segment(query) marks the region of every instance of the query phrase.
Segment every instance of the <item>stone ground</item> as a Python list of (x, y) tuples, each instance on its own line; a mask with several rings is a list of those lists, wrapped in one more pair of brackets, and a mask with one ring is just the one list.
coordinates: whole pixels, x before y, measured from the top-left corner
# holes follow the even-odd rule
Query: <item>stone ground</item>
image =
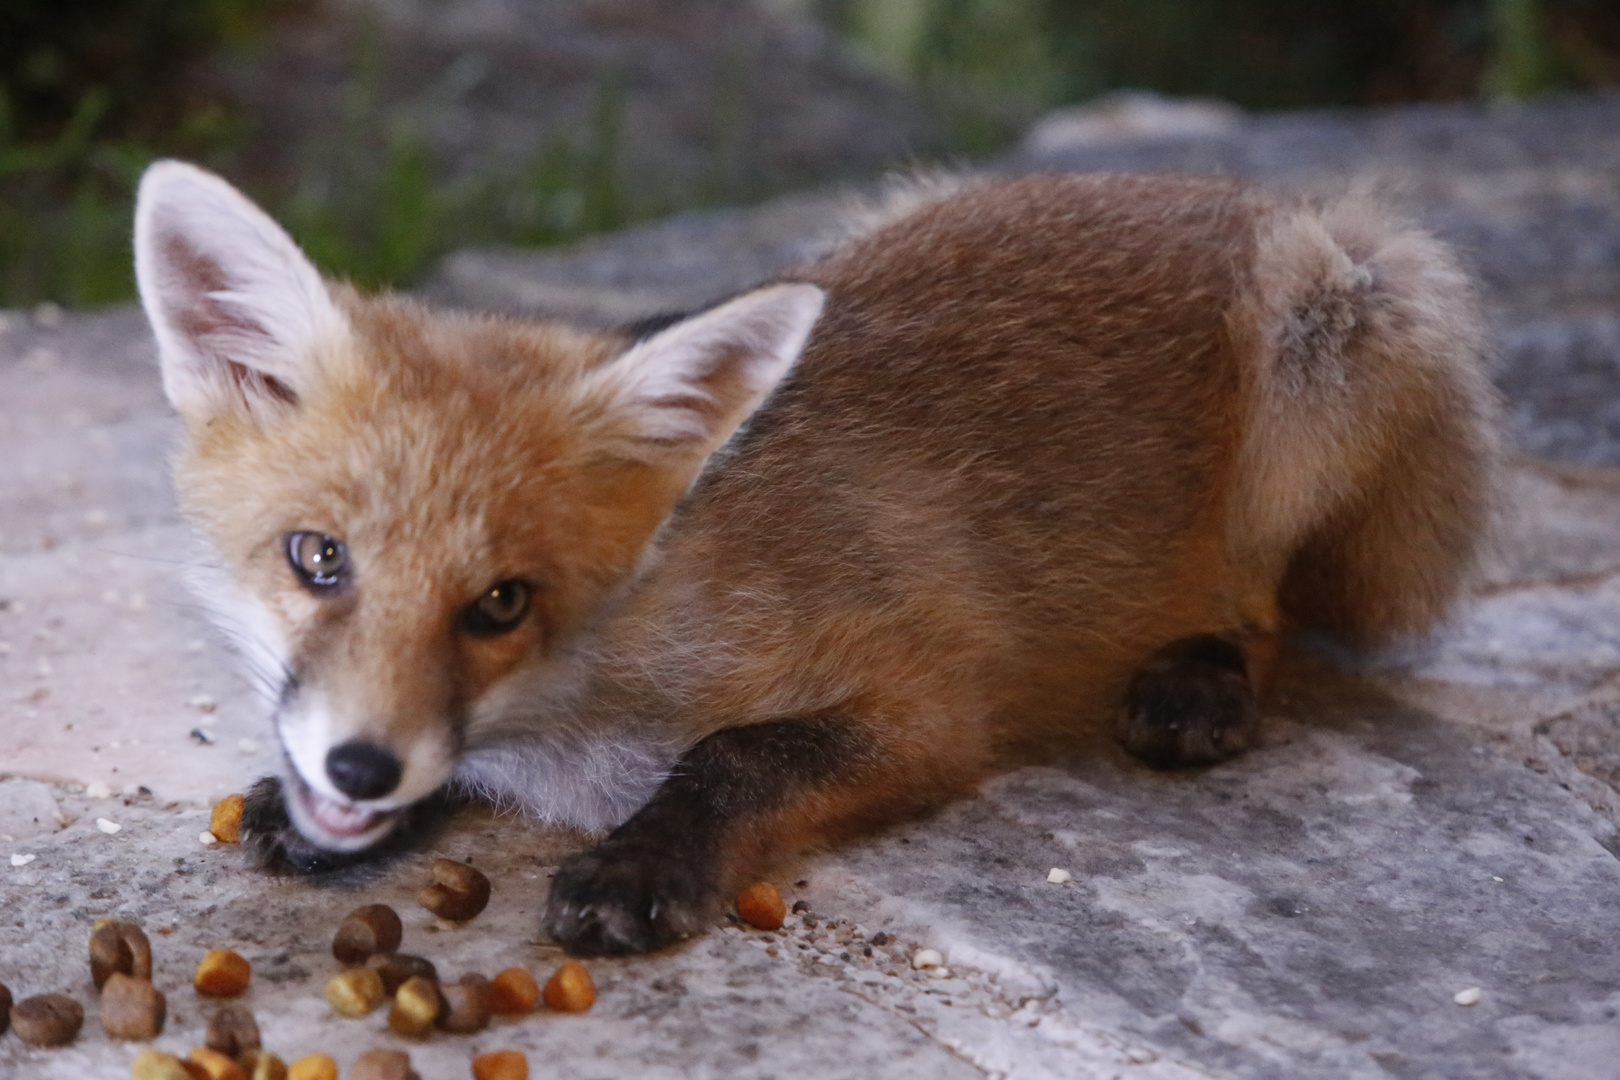
[[(1261, 747), (1239, 761), (1185, 775), (1152, 774), (1110, 751), (1010, 774), (936, 816), (783, 868), (776, 879), (810, 910), (777, 934), (724, 926), (665, 955), (592, 963), (599, 1004), (583, 1017), (547, 1013), (409, 1047), (423, 1078), (465, 1076), (473, 1052), (519, 1046), (546, 1076), (1279, 1078), (1613, 1078), (1620, 1055), (1620, 360), (1620, 104), (1593, 98), (1510, 115), (1462, 110), (1241, 120), (1239, 132), (1061, 147), (1032, 163), (1231, 168), (1298, 183), (1403, 173), (1417, 181), (1416, 212), (1467, 246), (1489, 288), (1520, 455), (1504, 480), (1502, 531), (1479, 592), (1431, 639), (1372, 660), (1307, 641), (1288, 660)], [(406, 917), (406, 944), (451, 976), (524, 963), (543, 976), (559, 959), (535, 929), (549, 869), (584, 838), (469, 809), (421, 853), (314, 883), (249, 872), (233, 849), (199, 843), (210, 801), (258, 776), (270, 760), (263, 711), (182, 585), (191, 543), (170, 498), (162, 460), (173, 433), (140, 314), (126, 308), (95, 314), (10, 314), (0, 338), (0, 739), (0, 856), (0, 968), (17, 996), (67, 990), (90, 1007), (85, 1033), (67, 1050), (34, 1050), (0, 1036), (0, 1077), (120, 1077), (137, 1048), (102, 1036), (82, 951), (92, 920), (105, 913), (137, 918), (153, 933), (158, 983), (171, 999), (166, 1049), (198, 1044), (209, 1009), (187, 985), (205, 948), (233, 946), (256, 965), (251, 1004), (273, 1049), (288, 1057), (319, 1049), (348, 1062), (369, 1045), (402, 1045), (381, 1019), (334, 1019), (321, 1000), (330, 930), (357, 903), (389, 901)], [(809, 251), (837, 199), (807, 195), (750, 212), (691, 217), (548, 257), (469, 252), (449, 262), (433, 287), (437, 297), (602, 319), (704, 300)], [(439, 923), (411, 901), (433, 853), (474, 860), (495, 882), (490, 910), (461, 928)], [(945, 953), (945, 971), (912, 972), (908, 957), (923, 946)]]

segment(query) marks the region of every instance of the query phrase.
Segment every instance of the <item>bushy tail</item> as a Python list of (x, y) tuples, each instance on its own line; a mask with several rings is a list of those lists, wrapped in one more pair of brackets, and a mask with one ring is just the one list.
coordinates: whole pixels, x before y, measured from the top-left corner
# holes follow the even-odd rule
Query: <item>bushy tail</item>
[(1273, 429), (1290, 433), (1269, 447), (1273, 477), (1292, 466), (1310, 473), (1324, 497), (1296, 518), (1278, 599), (1291, 626), (1327, 629), (1357, 644), (1373, 644), (1422, 630), (1438, 619), (1471, 575), (1493, 511), (1500, 409), (1487, 373), (1485, 324), (1471, 283), (1445, 245), (1363, 201), (1350, 200), (1288, 216), (1261, 242), (1273, 250), (1271, 264), (1284, 267), (1268, 285), (1272, 343), (1259, 407)]

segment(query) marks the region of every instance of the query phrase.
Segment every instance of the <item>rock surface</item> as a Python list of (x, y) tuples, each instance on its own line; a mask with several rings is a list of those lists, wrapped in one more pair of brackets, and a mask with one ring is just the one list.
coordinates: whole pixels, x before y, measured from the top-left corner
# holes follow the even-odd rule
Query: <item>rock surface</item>
[[(162, 1049), (196, 1046), (212, 1008), (189, 989), (190, 970), (208, 947), (231, 946), (255, 964), (248, 997), (269, 1048), (287, 1057), (322, 1049), (347, 1065), (370, 1045), (408, 1048), (422, 1076), (463, 1076), (473, 1053), (518, 1046), (544, 1075), (1129, 1078), (1610, 1078), (1620, 1048), (1620, 469), (1608, 466), (1606, 414), (1620, 398), (1613, 351), (1594, 344), (1578, 393), (1544, 376), (1571, 358), (1555, 338), (1614, 309), (1602, 258), (1575, 283), (1547, 276), (1491, 285), (1505, 333), (1541, 334), (1535, 367), (1508, 348), (1502, 383), (1520, 409), (1522, 445), (1565, 460), (1521, 458), (1505, 480), (1503, 526), (1478, 595), (1425, 642), (1369, 660), (1306, 641), (1288, 660), (1258, 749), (1218, 768), (1168, 776), (1141, 769), (1110, 749), (1009, 774), (935, 816), (779, 869), (773, 879), (810, 908), (777, 934), (724, 925), (666, 955), (591, 963), (600, 993), (591, 1013), (501, 1020), (484, 1034), (406, 1043), (373, 1017), (337, 1019), (321, 1000), (336, 922), (360, 902), (392, 902), (406, 920), (406, 944), (451, 977), (523, 963), (542, 978), (561, 958), (535, 930), (548, 869), (586, 838), (468, 809), (418, 854), (311, 883), (248, 871), (235, 849), (199, 843), (211, 799), (258, 776), (270, 755), (262, 708), (180, 585), (192, 549), (163, 477), (163, 452), (175, 434), (137, 311), (41, 320), (11, 314), (0, 337), (0, 619), (0, 831), (0, 979), (18, 996), (65, 990), (96, 1011), (83, 949), (93, 920), (107, 913), (140, 919), (153, 938), (157, 981), (171, 1003)], [(759, 213), (688, 218), (555, 257), (484, 262), (493, 300), (611, 320), (644, 307), (697, 303), (809, 250), (836, 198), (809, 197)], [(0, 1075), (50, 1079), (124, 1076), (138, 1046), (108, 1041), (92, 1018), (74, 1047), (42, 1051), (0, 1035)], [(438, 923), (412, 902), (433, 853), (473, 860), (495, 883), (491, 908), (465, 927)], [(909, 960), (922, 947), (941, 951), (944, 968), (914, 971)], [(1561, 142), (1548, 136), (1546, 155), (1597, 153)], [(1614, 219), (1598, 214), (1586, 230), (1595, 244)], [(1500, 195), (1486, 170), (1481, 199)]]

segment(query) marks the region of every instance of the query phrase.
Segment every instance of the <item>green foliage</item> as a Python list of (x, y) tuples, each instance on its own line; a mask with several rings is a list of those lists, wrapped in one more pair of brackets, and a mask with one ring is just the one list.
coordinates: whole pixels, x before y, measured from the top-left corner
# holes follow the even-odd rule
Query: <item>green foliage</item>
[[(231, 103), (210, 98), (196, 72), (201, 61), (260, 41), (282, 15), (297, 14), (317, 0), (0, 0), (0, 307), (50, 300), (73, 305), (100, 304), (132, 295), (128, 234), (134, 187), (144, 166), (156, 156), (180, 156), (222, 169), (283, 221), (325, 271), (371, 286), (407, 283), (453, 246), (492, 243), (551, 246), (676, 209), (756, 197), (737, 180), (746, 105), (740, 56), (722, 62), (707, 134), (713, 161), (702, 181), (654, 200), (628, 196), (621, 165), (627, 75), (609, 71), (599, 77), (594, 116), (576, 130), (554, 133), (527, 162), (492, 162), (470, 176), (447, 177), (421, 132), (379, 104), (383, 57), (376, 42), (363, 40), (350, 60), (344, 122), (300, 145), (294, 176), (268, 186), (238, 169), (252, 133)], [(1620, 6), (1612, 0), (959, 0), (769, 0), (822, 19), (881, 64), (918, 85), (963, 154), (981, 155), (1002, 147), (1041, 109), (1122, 88), (1220, 97), (1249, 108), (1373, 104), (1477, 95), (1510, 96), (1620, 82)]]

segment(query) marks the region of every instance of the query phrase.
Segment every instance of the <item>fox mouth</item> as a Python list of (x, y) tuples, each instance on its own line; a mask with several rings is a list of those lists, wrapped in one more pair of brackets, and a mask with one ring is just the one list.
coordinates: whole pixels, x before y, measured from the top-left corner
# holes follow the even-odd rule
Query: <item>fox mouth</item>
[(287, 804), (293, 823), (304, 837), (321, 848), (338, 851), (356, 851), (371, 845), (384, 836), (393, 826), (398, 814), (398, 809), (369, 809), (352, 803), (340, 802), (317, 792), (300, 776), (295, 768), (289, 769), (285, 787)]

